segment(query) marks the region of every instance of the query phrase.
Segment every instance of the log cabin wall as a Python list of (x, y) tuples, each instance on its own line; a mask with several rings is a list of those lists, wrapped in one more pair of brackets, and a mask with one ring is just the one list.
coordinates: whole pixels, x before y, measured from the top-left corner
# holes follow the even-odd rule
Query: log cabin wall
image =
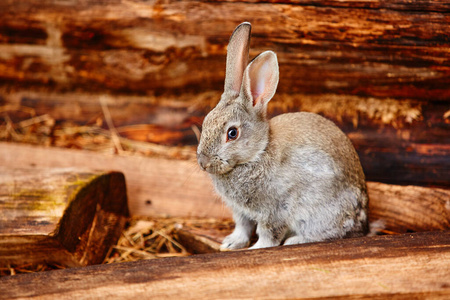
[(394, 183), (450, 187), (450, 2), (423, 0), (411, 2), (403, 0), (341, 1), (206, 1), (82, 0), (76, 1), (40, 0), (0, 1), (0, 123), (6, 115), (15, 123), (24, 118), (23, 108), (32, 108), (36, 115), (49, 114), (57, 121), (70, 120), (86, 125), (103, 113), (98, 99), (106, 95), (114, 124), (124, 136), (169, 146), (196, 145), (197, 141), (192, 126), (200, 126), (203, 117), (218, 101), (223, 86), (227, 42), (233, 29), (244, 20), (253, 23), (250, 57), (269, 49), (277, 53), (280, 65), (280, 82), (277, 93), (269, 106), (270, 115), (299, 110), (317, 112), (335, 121), (350, 137), (358, 151), (368, 180)]

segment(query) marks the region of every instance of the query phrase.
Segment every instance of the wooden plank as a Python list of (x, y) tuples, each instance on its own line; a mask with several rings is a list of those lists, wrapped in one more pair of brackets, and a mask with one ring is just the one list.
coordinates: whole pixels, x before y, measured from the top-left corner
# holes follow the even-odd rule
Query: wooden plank
[(74, 168), (62, 168), (42, 169), (32, 168), (25, 169), (0, 166), (0, 266), (46, 263), (52, 263), (69, 266), (76, 266), (101, 263), (107, 254), (110, 247), (116, 243), (122, 232), (128, 216), (126, 188), (123, 174), (116, 172), (110, 172), (92, 171)]
[(450, 98), (449, 79), (450, 62), (448, 33), (450, 29), (450, 7), (447, 2), (426, 0), (412, 4), (407, 1), (200, 1), (195, 0), (154, 2), (141, 0), (131, 2), (113, 1), (105, 3), (94, 0), (75, 2), (29, 0), (20, 2), (6, 1), (0, 2), (0, 62), (1, 78), (4, 86), (40, 89), (45, 86), (58, 91), (78, 90), (143, 94), (173, 90), (184, 91), (189, 90), (222, 89), (223, 83), (226, 45), (233, 28), (244, 20), (254, 24), (251, 57), (269, 48), (278, 53), (280, 64), (280, 79), (279, 92), (317, 94), (330, 93), (413, 99), (427, 101), (446, 101)]
[(357, 299), (373, 297), (379, 299), (404, 299), (421, 298), (448, 299), (450, 295), (450, 233), (445, 231), (341, 240), (330, 242), (271, 248), (267, 249), (210, 254), (187, 257), (95, 266), (5, 277), (0, 278), (0, 288), (4, 298), (50, 299), (57, 298), (96, 299), (107, 297), (111, 299), (136, 298), (142, 297), (156, 299), (178, 298), (183, 299), (253, 299), (257, 298), (288, 299), (334, 298)]
[[(214, 193), (211, 181), (205, 172), (201, 171), (194, 160), (183, 161), (137, 156), (120, 156), (106, 155), (92, 152), (4, 143), (0, 143), (0, 165), (8, 166), (39, 167), (61, 167), (76, 166), (96, 169), (106, 167), (120, 171), (125, 174), (129, 198), (129, 206), (131, 215), (197, 217), (210, 217), (219, 219), (232, 217), (229, 210)], [(368, 182), (370, 221), (381, 219), (386, 222), (386, 229), (396, 232), (435, 230), (450, 229), (450, 190), (447, 189), (389, 185), (380, 183)]]
[(137, 156), (120, 156), (108, 155), (87, 151), (53, 148), (48, 148), (16, 144), (0, 143), (0, 165), (11, 167), (15, 166), (48, 168), (57, 167), (71, 167), (75, 166), (93, 169), (101, 169), (106, 168), (124, 172), (128, 192), (130, 215), (182, 216), (189, 217), (189, 216), (222, 218), (230, 216), (229, 212), (213, 193), (213, 188), (207, 175), (202, 172), (195, 161), (183, 161)]

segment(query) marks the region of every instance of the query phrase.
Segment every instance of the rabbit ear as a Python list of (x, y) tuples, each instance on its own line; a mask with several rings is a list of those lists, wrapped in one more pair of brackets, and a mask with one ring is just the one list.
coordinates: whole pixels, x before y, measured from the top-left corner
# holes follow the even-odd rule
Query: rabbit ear
[(230, 39), (227, 50), (226, 70), (225, 85), (224, 89), (226, 94), (227, 93), (238, 96), (241, 88), (243, 75), (244, 71), (247, 66), (248, 62), (249, 48), (251, 29), (251, 24), (247, 22), (244, 22), (237, 27), (233, 33)]
[(244, 74), (242, 89), (242, 93), (246, 96), (241, 98), (251, 102), (246, 104), (250, 104), (258, 111), (265, 115), (267, 102), (268, 103), (274, 95), (278, 84), (279, 76), (279, 71), (277, 58), (275, 53), (271, 51), (266, 51), (255, 58), (249, 65), (245, 71)]

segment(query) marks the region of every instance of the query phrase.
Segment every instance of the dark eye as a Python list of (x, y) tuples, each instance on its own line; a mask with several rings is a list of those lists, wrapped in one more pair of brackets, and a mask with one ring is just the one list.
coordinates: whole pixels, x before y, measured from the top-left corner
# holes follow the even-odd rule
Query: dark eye
[(238, 136), (238, 129), (234, 127), (230, 127), (228, 130), (227, 135), (227, 141), (230, 140), (235, 140)]

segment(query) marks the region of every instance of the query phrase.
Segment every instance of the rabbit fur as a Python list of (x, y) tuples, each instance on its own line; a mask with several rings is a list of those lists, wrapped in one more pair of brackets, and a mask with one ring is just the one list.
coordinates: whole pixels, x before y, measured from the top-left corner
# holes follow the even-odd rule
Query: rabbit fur
[(243, 23), (235, 29), (228, 45), (225, 88), (218, 105), (205, 117), (196, 157), (201, 168), (209, 173), (217, 192), (231, 209), (236, 226), (232, 234), (226, 237), (221, 247), (222, 251), (247, 247), (255, 227), (259, 239), (251, 249), (275, 246), (304, 243), (365, 235), (368, 230), (367, 208), (368, 199), (364, 174), (357, 153), (346, 135), (332, 122), (316, 114), (304, 112), (282, 114), (269, 120), (266, 115), (267, 105), (273, 96), (277, 87), (279, 75), (276, 53), (269, 51), (263, 52), (248, 64), (248, 58), (251, 27), (250, 23)]

